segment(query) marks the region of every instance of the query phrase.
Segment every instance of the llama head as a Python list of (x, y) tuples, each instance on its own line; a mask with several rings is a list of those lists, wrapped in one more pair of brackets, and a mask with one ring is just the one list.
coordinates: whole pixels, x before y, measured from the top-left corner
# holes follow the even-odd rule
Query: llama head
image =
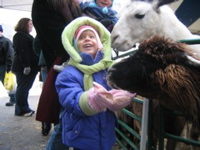
[[(187, 34), (191, 34), (187, 28), (180, 22), (174, 14), (173, 10), (167, 6), (162, 6), (174, 0), (162, 0), (154, 1), (156, 0), (139, 1), (133, 0), (132, 2), (123, 9), (123, 14), (120, 15), (119, 20), (114, 27), (114, 28), (111, 34), (112, 43), (112, 47), (117, 49), (119, 51), (125, 51), (130, 49), (137, 43), (139, 43), (146, 39), (150, 38), (151, 36), (158, 35), (162, 36), (165, 35), (175, 40), (181, 40), (180, 36), (185, 39), (182, 35), (178, 35), (185, 31), (180, 32), (180, 26), (186, 30)], [(178, 32), (179, 34), (176, 33)]]

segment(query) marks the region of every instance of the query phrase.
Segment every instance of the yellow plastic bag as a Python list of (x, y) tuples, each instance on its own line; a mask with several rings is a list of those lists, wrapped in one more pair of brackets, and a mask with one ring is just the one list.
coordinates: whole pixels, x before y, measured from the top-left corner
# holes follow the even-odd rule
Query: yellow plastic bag
[(7, 73), (6, 71), (4, 81), (4, 86), (6, 90), (13, 90), (15, 85), (16, 79), (15, 75), (14, 75), (11, 71)]

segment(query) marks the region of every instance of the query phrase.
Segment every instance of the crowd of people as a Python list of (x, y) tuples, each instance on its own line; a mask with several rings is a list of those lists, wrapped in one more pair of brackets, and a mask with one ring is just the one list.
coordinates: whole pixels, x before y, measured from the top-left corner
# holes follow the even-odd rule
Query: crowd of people
[[(15, 28), (16, 33), (13, 37), (13, 43), (2, 35), (3, 29), (0, 25), (0, 53), (1, 81), (3, 82), (5, 72), (11, 71), (16, 75), (17, 83), (16, 93), (10, 95), (10, 100), (5, 106), (11, 106), (15, 105), (15, 115), (30, 117), (35, 113), (29, 106), (28, 99), (29, 91), (32, 86), (36, 76), (40, 72), (42, 77), (43, 87), (36, 112), (36, 116), (36, 120), (41, 122), (41, 132), (45, 137), (54, 125), (54, 129), (46, 146), (46, 150), (66, 150), (72, 147), (76, 150), (92, 149), (101, 150), (110, 150), (116, 141), (115, 132), (117, 121), (114, 111), (120, 110), (129, 104), (134, 95), (126, 91), (111, 89), (107, 83), (106, 78), (106, 74), (109, 67), (114, 63), (111, 56), (112, 52), (110, 34), (114, 26), (118, 20), (116, 11), (112, 9), (113, 0), (95, 0), (88, 2), (83, 2), (80, 0), (34, 0), (32, 8), (32, 19), (28, 18), (24, 18), (20, 19)], [(36, 30), (37, 36), (33, 37), (30, 33), (32, 31), (33, 25)]]

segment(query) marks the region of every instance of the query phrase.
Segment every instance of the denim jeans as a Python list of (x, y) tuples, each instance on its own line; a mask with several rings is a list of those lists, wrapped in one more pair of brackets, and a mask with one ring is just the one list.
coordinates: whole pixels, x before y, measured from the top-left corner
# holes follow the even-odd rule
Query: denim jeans
[(14, 102), (15, 104), (15, 94), (9, 94), (10, 100), (10, 102)]
[(69, 150), (69, 147), (63, 144), (62, 141), (62, 125), (61, 120), (56, 126), (55, 124), (54, 130), (51, 135), (46, 146), (46, 150)]
[(41, 73), (42, 81), (44, 84), (46, 80), (48, 75), (47, 67), (46, 66), (42, 66), (40, 71)]
[(17, 88), (15, 97), (16, 97), (15, 114), (16, 115), (20, 115), (24, 113), (30, 112), (32, 110), (29, 107), (28, 98), (29, 94), (29, 90), (30, 90), (34, 82), (35, 78), (37, 74), (36, 70), (35, 72), (31, 72), (30, 74), (26, 75), (24, 75), (24, 74), (20, 72), (16, 72), (15, 74), (17, 79)]

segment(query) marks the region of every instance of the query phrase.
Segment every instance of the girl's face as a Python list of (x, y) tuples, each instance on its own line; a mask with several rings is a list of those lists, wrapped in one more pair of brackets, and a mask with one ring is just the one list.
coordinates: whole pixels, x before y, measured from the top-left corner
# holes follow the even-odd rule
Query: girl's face
[(97, 5), (101, 7), (110, 7), (112, 4), (112, 0), (96, 0)]
[(77, 42), (78, 48), (80, 52), (85, 52), (91, 54), (95, 59), (96, 54), (98, 50), (98, 44), (97, 39), (93, 31), (89, 30), (84, 30), (86, 31), (83, 31), (79, 38)]
[(33, 24), (31, 19), (28, 23), (28, 28), (29, 34), (32, 30), (33, 28)]

